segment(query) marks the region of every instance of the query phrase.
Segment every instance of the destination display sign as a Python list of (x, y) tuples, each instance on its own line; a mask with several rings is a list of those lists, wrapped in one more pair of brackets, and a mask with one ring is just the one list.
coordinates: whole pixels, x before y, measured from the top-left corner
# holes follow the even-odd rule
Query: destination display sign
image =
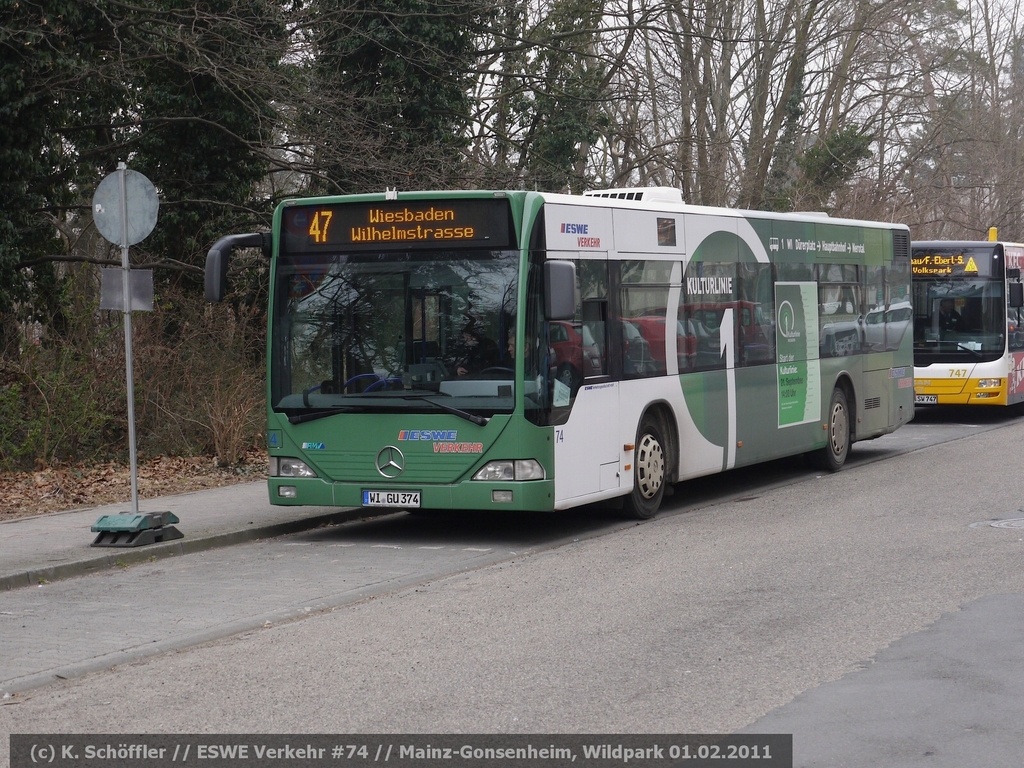
[(915, 247), (912, 252), (912, 273), (918, 276), (947, 277), (959, 276), (976, 277), (986, 277), (999, 276), (1003, 273), (1001, 264), (997, 259), (996, 247), (954, 248), (921, 248)]
[(503, 199), (434, 199), (430, 200), (393, 200), (374, 202), (346, 202), (287, 206), (282, 213), (282, 250), (290, 253), (326, 250), (375, 250), (399, 248), (476, 247), (505, 248), (513, 245), (509, 203)]

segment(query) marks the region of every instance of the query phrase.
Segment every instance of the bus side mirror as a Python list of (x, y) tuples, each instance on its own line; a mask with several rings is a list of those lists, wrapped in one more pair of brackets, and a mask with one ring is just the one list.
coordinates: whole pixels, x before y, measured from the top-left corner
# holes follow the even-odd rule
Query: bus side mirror
[(1009, 293), (1009, 306), (1012, 308), (1019, 308), (1024, 307), (1024, 283), (1008, 283)]
[(576, 275), (575, 266), (572, 262), (564, 260), (549, 260), (544, 263), (544, 302), (545, 320), (570, 320), (574, 318), (576, 310)]
[(206, 300), (210, 303), (217, 303), (222, 302), (228, 288), (227, 272), (232, 252), (235, 248), (248, 247), (256, 247), (261, 248), (265, 256), (269, 258), (271, 253), (271, 242), (270, 233), (259, 232), (250, 234), (230, 235), (221, 238), (213, 245), (207, 255), (204, 278)]

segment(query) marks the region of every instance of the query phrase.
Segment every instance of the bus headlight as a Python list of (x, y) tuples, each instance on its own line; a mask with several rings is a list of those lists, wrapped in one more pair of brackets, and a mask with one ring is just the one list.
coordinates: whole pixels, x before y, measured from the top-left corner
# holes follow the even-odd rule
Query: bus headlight
[(316, 478), (317, 475), (306, 463), (298, 459), (289, 457), (270, 457), (269, 468), (269, 475), (275, 477), (310, 478)]
[(489, 462), (473, 475), (473, 480), (482, 481), (519, 481), (542, 480), (545, 476), (543, 468), (537, 460), (498, 460)]
[(1002, 380), (998, 378), (992, 378), (988, 379), (980, 379), (977, 384), (978, 388), (999, 388), (1002, 384)]

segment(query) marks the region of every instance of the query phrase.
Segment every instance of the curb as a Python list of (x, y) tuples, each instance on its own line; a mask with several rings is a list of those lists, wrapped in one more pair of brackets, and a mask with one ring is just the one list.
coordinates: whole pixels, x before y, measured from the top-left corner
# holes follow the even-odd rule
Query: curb
[(292, 521), (272, 524), (223, 533), (215, 533), (192, 538), (186, 537), (169, 542), (147, 545), (137, 548), (127, 548), (112, 553), (108, 548), (105, 554), (96, 556), (86, 556), (76, 561), (0, 576), (0, 592), (32, 586), (37, 586), (56, 581), (166, 558), (196, 553), (261, 539), (276, 537), (375, 516), (360, 508), (349, 508), (340, 511)]

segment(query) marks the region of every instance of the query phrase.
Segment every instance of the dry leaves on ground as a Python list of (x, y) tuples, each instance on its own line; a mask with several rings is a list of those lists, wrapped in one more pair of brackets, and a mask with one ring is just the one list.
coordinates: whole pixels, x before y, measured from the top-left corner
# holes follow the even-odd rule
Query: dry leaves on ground
[[(109, 463), (89, 466), (78, 465), (54, 467), (31, 472), (0, 473), (0, 521), (80, 508), (131, 501), (131, 473), (129, 465)], [(160, 457), (139, 461), (137, 468), (138, 494), (140, 499), (149, 499), (262, 479), (266, 476), (267, 466), (266, 454), (254, 451), (240, 466), (219, 468), (212, 457)]]

